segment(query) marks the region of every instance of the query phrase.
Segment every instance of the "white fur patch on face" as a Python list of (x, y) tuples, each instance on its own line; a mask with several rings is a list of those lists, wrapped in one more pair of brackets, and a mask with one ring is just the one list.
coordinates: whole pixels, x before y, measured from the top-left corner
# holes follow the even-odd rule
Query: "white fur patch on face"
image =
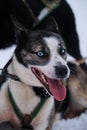
[[(53, 55), (56, 50), (57, 53), (58, 44), (61, 42), (55, 37), (44, 37), (43, 39), (45, 42), (45, 44), (46, 42), (48, 47), (52, 53)], [(54, 51), (54, 52), (53, 53), (53, 51)]]

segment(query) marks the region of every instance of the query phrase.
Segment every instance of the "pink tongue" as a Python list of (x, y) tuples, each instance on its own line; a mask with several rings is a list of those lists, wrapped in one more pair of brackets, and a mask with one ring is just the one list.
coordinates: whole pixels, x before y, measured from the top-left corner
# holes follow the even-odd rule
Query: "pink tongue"
[(49, 79), (48, 77), (49, 88), (52, 94), (56, 100), (61, 101), (65, 99), (66, 95), (66, 87), (62, 84), (60, 80)]

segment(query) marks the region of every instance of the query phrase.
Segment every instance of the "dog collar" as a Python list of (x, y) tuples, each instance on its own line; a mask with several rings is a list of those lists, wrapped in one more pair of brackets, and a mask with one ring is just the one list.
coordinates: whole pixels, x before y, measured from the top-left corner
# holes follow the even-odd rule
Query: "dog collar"
[(0, 69), (0, 71), (2, 71), (0, 75), (1, 79), (5, 79), (10, 78), (16, 81), (21, 81), (18, 77), (18, 76), (8, 73), (7, 68), (12, 61), (12, 57), (8, 62), (3, 69)]
[(8, 88), (8, 96), (12, 107), (16, 115), (20, 121), (22, 125), (22, 128), (31, 128), (31, 125), (30, 124), (32, 121), (37, 115), (45, 103), (48, 98), (48, 96), (46, 97), (41, 98), (41, 101), (36, 107), (31, 114), (32, 115), (27, 114), (23, 114), (19, 109), (14, 99), (10, 90), (9, 85)]
[(2, 69), (1, 77), (2, 76), (4, 78), (10, 78), (16, 81), (20, 81), (21, 83), (21, 81), (18, 77), (18, 76), (11, 74), (7, 72), (7, 69)]

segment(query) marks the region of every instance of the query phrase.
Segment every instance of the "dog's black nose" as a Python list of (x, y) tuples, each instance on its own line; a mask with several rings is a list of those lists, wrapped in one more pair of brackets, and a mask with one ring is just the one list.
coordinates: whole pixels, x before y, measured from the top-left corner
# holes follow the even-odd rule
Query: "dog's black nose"
[(59, 78), (65, 78), (67, 76), (68, 72), (68, 70), (66, 66), (64, 65), (60, 65), (62, 66), (55, 66), (55, 70), (58, 77)]

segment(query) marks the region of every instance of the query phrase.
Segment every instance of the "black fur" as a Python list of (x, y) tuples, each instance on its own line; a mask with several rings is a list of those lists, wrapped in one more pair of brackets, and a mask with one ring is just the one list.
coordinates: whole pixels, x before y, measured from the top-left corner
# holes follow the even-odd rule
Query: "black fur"
[(33, 88), (33, 89), (37, 96), (41, 97), (42, 98), (47, 98), (51, 96), (47, 93), (46, 94), (46, 90), (45, 89), (41, 87), (42, 88), (34, 87)]

